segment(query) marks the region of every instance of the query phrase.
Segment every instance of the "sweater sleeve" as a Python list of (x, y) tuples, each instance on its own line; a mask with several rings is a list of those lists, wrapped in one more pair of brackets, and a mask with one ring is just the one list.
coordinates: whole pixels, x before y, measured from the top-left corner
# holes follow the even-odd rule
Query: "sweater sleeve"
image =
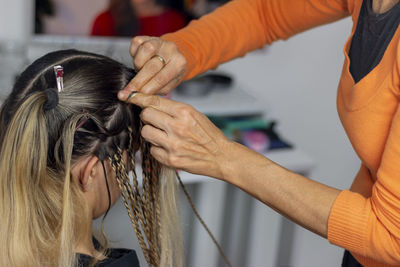
[(163, 39), (176, 43), (180, 51), (188, 61), (188, 67), (184, 79), (189, 79), (209, 69), (216, 67), (220, 64), (236, 57), (243, 56), (248, 52), (264, 46), (280, 39), (287, 39), (295, 34), (319, 25), (325, 24), (342, 18), (350, 14), (352, 7), (352, 0), (233, 0), (209, 14), (204, 16), (200, 19), (192, 21), (189, 25), (180, 31), (162, 36)]
[[(328, 225), (328, 238), (331, 243), (345, 248), (361, 256), (373, 259), (388, 264), (400, 266), (400, 106), (398, 106), (396, 112), (393, 117), (390, 131), (383, 154), (380, 166), (377, 172), (377, 179), (372, 188), (372, 197), (366, 198), (359, 194), (348, 191), (343, 191), (336, 200), (331, 210)], [(368, 259), (364, 259), (363, 263), (367, 265)]]

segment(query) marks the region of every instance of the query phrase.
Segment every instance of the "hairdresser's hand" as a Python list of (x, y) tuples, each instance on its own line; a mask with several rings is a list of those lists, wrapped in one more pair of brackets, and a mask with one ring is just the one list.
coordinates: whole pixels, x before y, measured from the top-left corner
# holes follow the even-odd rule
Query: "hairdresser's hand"
[[(232, 143), (208, 118), (196, 110), (191, 106), (153, 95), (146, 95), (139, 93), (130, 98), (129, 102), (143, 108), (141, 115), (142, 121), (146, 124), (143, 128), (141, 133), (144, 138), (152, 144), (151, 153), (157, 160), (166, 165), (187, 171), (192, 173), (215, 177), (215, 178), (224, 179), (224, 173), (223, 168), (229, 165), (228, 155), (231, 156), (230, 149)], [(122, 95), (120, 91), (119, 99), (126, 99), (127, 95)]]
[(174, 43), (166, 41), (158, 37), (138, 36), (132, 39), (130, 47), (130, 53), (134, 60), (134, 64), (135, 70), (139, 72), (134, 79), (130, 82), (124, 90), (129, 92), (134, 91), (138, 91), (147, 94), (160, 94), (164, 95), (169, 93), (174, 88), (178, 85), (181, 80), (186, 69), (187, 63), (186, 59), (179, 51), (177, 47)]

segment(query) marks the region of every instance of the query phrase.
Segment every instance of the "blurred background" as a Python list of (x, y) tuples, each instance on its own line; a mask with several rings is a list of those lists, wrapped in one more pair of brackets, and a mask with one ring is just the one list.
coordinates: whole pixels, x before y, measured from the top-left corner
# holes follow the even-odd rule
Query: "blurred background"
[[(341, 189), (348, 188), (360, 164), (341, 126), (336, 110), (336, 91), (344, 58), (343, 46), (350, 33), (352, 23), (349, 18), (336, 23), (320, 27), (298, 35), (287, 41), (281, 41), (228, 63), (221, 65), (218, 69), (182, 85), (172, 94), (172, 98), (189, 103), (207, 115), (232, 138), (264, 154), (286, 167), (316, 180)], [(0, 102), (8, 94), (18, 73), (36, 58), (52, 50), (71, 48), (86, 50), (107, 55), (132, 66), (128, 50), (131, 37), (139, 34), (160, 35), (180, 29), (192, 20), (215, 9), (226, 1), (186, 0), (167, 0), (163, 1), (141, 0), (12, 0), (0, 0)], [(234, 266), (294, 266), (305, 267), (320, 266), (329, 267), (340, 266), (343, 250), (332, 245), (327, 241), (289, 222), (270, 209), (250, 198), (241, 191), (218, 181), (182, 173), (183, 178), (200, 212), (223, 247)], [(225, 266), (212, 242), (193, 216), (186, 201), (182, 197), (182, 210), (187, 266)], [(124, 246), (140, 250), (122, 205), (118, 203), (106, 220), (106, 226), (114, 246)]]

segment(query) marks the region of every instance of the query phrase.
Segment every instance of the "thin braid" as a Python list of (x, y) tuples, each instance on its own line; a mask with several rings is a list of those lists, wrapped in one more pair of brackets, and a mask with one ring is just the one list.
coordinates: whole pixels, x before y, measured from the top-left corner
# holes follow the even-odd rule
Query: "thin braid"
[[(143, 209), (143, 203), (141, 197), (140, 199), (140, 194), (137, 177), (136, 172), (134, 172), (133, 175), (133, 191), (131, 186), (128, 187), (128, 192), (131, 195), (133, 203), (135, 208), (135, 212), (139, 215), (140, 213), (140, 215), (144, 212)], [(143, 226), (145, 226), (144, 221), (145, 220), (146, 220), (145, 216), (141, 216), (137, 218), (140, 219)], [(146, 235), (149, 235), (147, 232)]]
[[(132, 151), (130, 149), (129, 151), (129, 155), (130, 161), (132, 165), (133, 186), (133, 193), (132, 193), (131, 193), (136, 202), (136, 207), (139, 208), (138, 206), (142, 207), (143, 205), (142, 199), (139, 197), (138, 197), (140, 194), (137, 176), (135, 168), (136, 168), (135, 160), (134, 159), (134, 155)], [(132, 188), (130, 186), (130, 191), (132, 192)], [(146, 217), (145, 215), (145, 219), (147, 219)], [(141, 207), (140, 209), (142, 209)], [(131, 144), (130, 145), (131, 147)], [(138, 211), (139, 213), (139, 210)]]
[[(142, 203), (145, 217), (146, 221), (146, 231), (149, 233), (148, 238), (151, 247), (153, 251), (153, 255), (159, 260), (161, 254), (160, 247), (160, 243), (158, 233), (160, 232), (153, 226), (158, 225), (154, 223), (156, 218), (154, 214), (154, 206), (151, 205), (154, 201), (150, 196), (151, 187), (149, 183), (151, 182), (144, 174), (142, 178), (143, 191), (142, 189), (143, 194)], [(132, 149), (129, 149), (130, 158), (133, 169), (133, 175), (134, 181), (133, 185), (137, 192), (138, 185), (137, 178), (135, 168), (135, 160), (134, 154)], [(129, 148), (133, 147), (132, 140), (133, 142), (133, 132), (131, 128), (128, 128), (129, 134)], [(142, 154), (146, 152), (142, 152)]]
[[(157, 244), (157, 235), (158, 231), (154, 227), (154, 222), (156, 222), (156, 217), (153, 211), (154, 211), (155, 202), (158, 202), (154, 198), (152, 192), (153, 187), (150, 185), (155, 182), (147, 175), (149, 166), (148, 161), (146, 150), (146, 146), (144, 142), (142, 142), (142, 165), (143, 175), (142, 173), (143, 179), (143, 196), (146, 201), (144, 202), (145, 206), (145, 210), (148, 211), (148, 215), (151, 222), (151, 224), (149, 224), (150, 230), (152, 233), (150, 237), (152, 239), (153, 243)], [(153, 203), (154, 205), (151, 204)]]
[[(158, 200), (152, 197), (151, 193), (152, 188), (151, 184), (152, 180), (148, 178), (143, 170), (142, 182), (143, 180), (143, 189), (142, 191), (145, 196), (144, 201), (144, 207), (148, 230), (150, 233), (149, 240), (151, 244), (151, 248), (153, 251), (153, 255), (158, 259), (160, 259), (161, 252), (160, 245), (160, 240), (158, 224), (155, 220), (160, 219), (155, 214), (155, 207), (159, 206)], [(129, 149), (130, 158), (132, 166), (133, 166), (132, 171), (134, 180), (133, 184), (134, 188), (138, 186), (137, 177), (135, 167), (135, 157), (133, 149)], [(130, 140), (129, 148), (133, 148), (132, 144), (133, 138), (133, 132), (131, 128), (128, 128)], [(141, 144), (142, 156), (142, 162), (144, 161), (143, 157), (146, 153), (146, 151), (143, 151), (143, 147)], [(145, 168), (142, 163), (142, 169)], [(155, 201), (156, 205), (153, 205)]]
[(151, 228), (151, 222), (153, 221), (153, 217), (151, 212), (151, 200), (148, 196), (150, 188), (149, 186), (149, 182), (146, 176), (142, 175), (142, 191), (141, 198), (139, 195), (139, 199), (143, 202), (141, 207), (146, 220), (150, 222), (146, 225), (146, 229), (145, 229), (148, 234), (149, 239), (153, 241)]
[(185, 196), (187, 199), (195, 215), (206, 231), (216, 246), (220, 254), (226, 263), (229, 267), (233, 267), (229, 260), (224, 253), (222, 248), (202, 218), (199, 214), (189, 194), (184, 185), (178, 172), (176, 170), (176, 176)]
[[(126, 172), (123, 171), (123, 164), (121, 164), (122, 159), (122, 155), (121, 153), (117, 153), (116, 162), (115, 161), (117, 168), (118, 172), (118, 176), (120, 177), (123, 186), (126, 191), (131, 207), (132, 210), (135, 216), (135, 221), (140, 223), (138, 229), (140, 229), (140, 225), (141, 223), (143, 229), (144, 223), (145, 225), (144, 219), (139, 208), (140, 203), (137, 200), (137, 196), (133, 193), (131, 188), (129, 184), (129, 180), (127, 177)], [(144, 233), (146, 237), (147, 239), (146, 233)]]
[[(161, 231), (162, 224), (161, 223), (161, 216), (160, 201), (159, 196), (160, 182), (159, 171), (158, 173), (159, 168), (153, 168), (150, 173), (150, 180), (152, 183), (152, 197), (154, 205), (154, 213), (153, 213), (155, 218), (154, 221), (154, 226), (153, 228), (160, 234), (158, 246), (158, 250), (159, 250), (161, 254), (161, 241), (163, 237), (162, 235), (163, 231)], [(158, 165), (158, 162), (155, 162), (153, 158), (152, 162), (153, 162), (152, 166)]]
[[(159, 199), (157, 198), (158, 194), (158, 175), (152, 175), (152, 171), (154, 171), (158, 168), (149, 169), (157, 165), (151, 164), (151, 158), (147, 155), (150, 155), (148, 145), (149, 144), (142, 139), (141, 140), (142, 158), (143, 182), (148, 188), (146, 193), (148, 194), (147, 198), (152, 201), (147, 204), (152, 205), (152, 226), (154, 241), (157, 245), (155, 249), (159, 254), (160, 252), (161, 243), (160, 241), (162, 237), (160, 236), (161, 232), (161, 225), (159, 213)], [(158, 208), (158, 214), (156, 213)]]
[(148, 235), (150, 234), (145, 231), (147, 222), (143, 215), (139, 205), (138, 201), (136, 201), (138, 198), (134, 193), (128, 181), (129, 181), (124, 173), (123, 166), (122, 164), (117, 164), (117, 165), (120, 170), (121, 176), (124, 176), (123, 181), (124, 181), (124, 185), (127, 191), (131, 205), (134, 211), (136, 217), (139, 221), (142, 226), (143, 231), (147, 240), (148, 240)]
[[(159, 254), (157, 255), (161, 255), (161, 241), (163, 237), (161, 231), (161, 222), (159, 214), (160, 214), (160, 205), (158, 191), (158, 184), (159, 177), (151, 176), (146, 179), (151, 182), (150, 189), (149, 196), (152, 200), (153, 206), (152, 212), (151, 212), (153, 220), (152, 223), (152, 227), (153, 231), (154, 241), (156, 245), (154, 249)], [(157, 212), (157, 208), (158, 210), (158, 215)]]
[(113, 170), (116, 174), (118, 185), (121, 191), (121, 194), (123, 198), (124, 205), (128, 213), (128, 215), (130, 219), (137, 236), (139, 243), (141, 247), (146, 260), (149, 265), (151, 265), (151, 262), (149, 252), (147, 248), (146, 243), (141, 232), (140, 227), (137, 221), (134, 217), (132, 213), (132, 211), (129, 205), (127, 200), (128, 198), (128, 190), (127, 190), (122, 178), (120, 174), (120, 171), (117, 166), (118, 159), (117, 155), (114, 155), (114, 157), (110, 158), (111, 166)]
[[(142, 207), (143, 205), (140, 198), (140, 192), (141, 191), (137, 190), (132, 191), (132, 187), (129, 184), (129, 177), (124, 164), (123, 165), (122, 150), (119, 148), (117, 148), (117, 152), (119, 157), (119, 161), (117, 163), (118, 168), (120, 169), (120, 173), (123, 177), (124, 179), (123, 180), (127, 186), (128, 193), (132, 198), (132, 205), (136, 203), (135, 207), (140, 208), (142, 208), (135, 211), (140, 215), (139, 219), (144, 229), (146, 225), (146, 219), (144, 215), (143, 214), (144, 212)], [(145, 232), (146, 236), (149, 234)], [(138, 188), (137, 185), (136, 188)]]
[[(139, 187), (138, 182), (136, 171), (135, 155), (134, 154), (132, 149), (131, 149), (133, 146), (133, 137), (132, 128), (128, 127), (129, 137), (129, 148), (128, 150), (130, 162), (132, 166), (133, 186), (133, 190), (136, 200), (140, 206), (143, 206), (143, 201), (141, 200), (143, 199), (136, 197), (140, 195)], [(147, 219), (146, 216), (145, 214), (145, 219)]]
[[(138, 181), (135, 169), (135, 164), (134, 159), (132, 153), (130, 153), (131, 163), (133, 166), (133, 191), (132, 193), (132, 188), (129, 184), (128, 189), (128, 193), (132, 196), (132, 200), (136, 201), (135, 202), (135, 212), (139, 215), (140, 215), (139, 219), (140, 219), (147, 238), (149, 236), (149, 232), (146, 225), (145, 221), (147, 220), (145, 212), (143, 208), (144, 204), (143, 205), (143, 201), (140, 196), (140, 192), (138, 184)], [(122, 164), (121, 168), (123, 169), (123, 173), (127, 174), (126, 175), (126, 180), (130, 181), (127, 173), (123, 164)], [(122, 156), (122, 151), (119, 147), (118, 151)], [(131, 141), (129, 141), (129, 146), (131, 146)], [(132, 205), (134, 204), (133, 202)]]
[(138, 217), (147, 240), (149, 250), (154, 263), (158, 266), (159, 260), (159, 259), (158, 255), (154, 249), (154, 245), (150, 237), (150, 229), (151, 221), (149, 223), (148, 219), (144, 219), (144, 213), (148, 213), (149, 212), (145, 209), (147, 208), (142, 206), (141, 210), (140, 208), (139, 210), (139, 205), (135, 204), (134, 200), (140, 198), (140, 194), (139, 196), (135, 196), (129, 183), (129, 178), (126, 171), (125, 166), (123, 163), (122, 154), (122, 150), (118, 147), (118, 152), (120, 160), (117, 164), (117, 165), (120, 170), (120, 174), (123, 176), (126, 188), (131, 202), (131, 206), (134, 207), (134, 211), (137, 216)]

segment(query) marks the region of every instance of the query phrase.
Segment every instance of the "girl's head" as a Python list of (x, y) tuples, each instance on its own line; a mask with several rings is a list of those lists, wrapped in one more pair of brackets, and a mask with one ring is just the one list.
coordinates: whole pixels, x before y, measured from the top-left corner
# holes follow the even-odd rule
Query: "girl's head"
[[(48, 54), (37, 60), (20, 75), (11, 93), (2, 106), (0, 114), (0, 248), (0, 260), (1, 266), (70, 266), (74, 264), (76, 246), (90, 229), (90, 221), (106, 213), (122, 192), (126, 206), (130, 207), (129, 214), (148, 263), (160, 264), (163, 248), (160, 231), (162, 209), (163, 203), (159, 200), (166, 183), (158, 183), (162, 167), (149, 154), (148, 146), (140, 136), (140, 108), (118, 101), (117, 94), (136, 74), (133, 70), (113, 60), (103, 56), (74, 50), (65, 50)], [(143, 193), (146, 197), (142, 198), (137, 188), (136, 173), (132, 189), (127, 173), (135, 167), (134, 155), (138, 150), (141, 154), (143, 173)], [(64, 68), (64, 90), (57, 92), (56, 78), (53, 69), (57, 64)], [(140, 197), (144, 201), (136, 201)]]

